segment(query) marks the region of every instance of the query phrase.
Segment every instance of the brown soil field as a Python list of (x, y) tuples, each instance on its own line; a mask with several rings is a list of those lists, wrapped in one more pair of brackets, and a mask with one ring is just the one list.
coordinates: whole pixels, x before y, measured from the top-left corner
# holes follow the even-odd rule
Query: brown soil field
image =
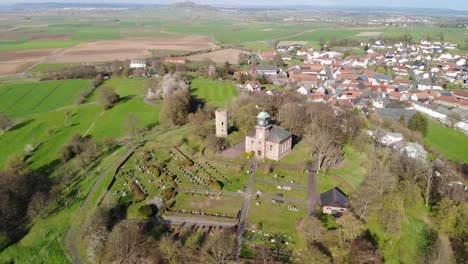
[(150, 50), (169, 50), (192, 51), (211, 49), (218, 47), (207, 37), (192, 36), (188, 37), (171, 39), (167, 38), (161, 39), (134, 39), (112, 40), (106, 40), (84, 43), (65, 49), (60, 56), (57, 56), (51, 59), (50, 62), (58, 63), (69, 62), (100, 62), (105, 61), (147, 58), (151, 56)]
[(189, 56), (186, 58), (193, 61), (212, 61), (216, 63), (223, 63), (227, 61), (231, 64), (238, 64), (239, 62), (238, 58), (240, 53), (249, 53), (247, 52), (242, 50), (234, 49), (222, 49), (224, 50), (219, 50), (217, 51)]
[(45, 59), (52, 54), (58, 50), (54, 49), (38, 49), (36, 50), (28, 50), (6, 51), (0, 51), (0, 75), (9, 75), (18, 73), (22, 72), (38, 62)]
[(71, 34), (56, 34), (54, 35), (35, 35), (30, 38), (30, 40), (68, 40), (71, 38)]
[(370, 37), (379, 36), (384, 32), (360, 32), (360, 33), (355, 35), (355, 36), (360, 37)]
[(0, 62), (0, 75), (12, 75), (26, 71), (28, 69), (36, 63), (37, 62), (11, 62), (3, 63), (5, 62)]

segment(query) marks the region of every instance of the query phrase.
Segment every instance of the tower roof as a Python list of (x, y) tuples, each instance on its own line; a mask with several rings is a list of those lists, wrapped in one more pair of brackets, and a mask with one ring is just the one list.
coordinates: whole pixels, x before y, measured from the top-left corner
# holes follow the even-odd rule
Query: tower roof
[(257, 116), (257, 118), (262, 119), (266, 119), (270, 117), (268, 113), (264, 111), (260, 112)]

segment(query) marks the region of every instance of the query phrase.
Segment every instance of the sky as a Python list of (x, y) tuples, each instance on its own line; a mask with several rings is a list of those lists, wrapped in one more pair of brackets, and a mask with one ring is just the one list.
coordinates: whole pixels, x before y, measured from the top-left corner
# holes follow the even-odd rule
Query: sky
[[(246, 5), (273, 6), (296, 5), (307, 5), (330, 6), (349, 6), (364, 7), (368, 6), (375, 7), (400, 7), (423, 8), (445, 8), (459, 10), (468, 10), (468, 0), (386, 0), (313, 0), (258, 0), (254, 1), (250, 0), (192, 0), (192, 1), (200, 4), (221, 5)], [(64, 3), (68, 2), (81, 3), (131, 3), (154, 4), (168, 4), (178, 2), (181, 0), (0, 0), (4, 4), (11, 4), (29, 2), (59, 2)]]

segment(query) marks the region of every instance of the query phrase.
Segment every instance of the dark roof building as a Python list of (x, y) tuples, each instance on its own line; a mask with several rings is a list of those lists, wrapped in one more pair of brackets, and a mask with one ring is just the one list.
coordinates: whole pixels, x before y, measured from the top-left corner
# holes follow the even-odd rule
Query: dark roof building
[(324, 206), (344, 207), (348, 207), (349, 205), (347, 196), (337, 187), (334, 188), (320, 195), (321, 201), (321, 205)]

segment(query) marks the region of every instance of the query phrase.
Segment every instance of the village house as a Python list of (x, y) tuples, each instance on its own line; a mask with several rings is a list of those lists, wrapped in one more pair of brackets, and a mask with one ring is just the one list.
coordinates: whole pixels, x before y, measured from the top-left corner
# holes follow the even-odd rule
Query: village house
[(454, 96), (458, 99), (459, 99), (463, 100), (468, 101), (468, 90), (457, 89), (453, 91), (453, 96)]
[(415, 101), (413, 103), (414, 110), (415, 109), (420, 112), (428, 115), (434, 118), (439, 119), (443, 119), (447, 118), (447, 114), (443, 113), (440, 111), (438, 106), (436, 105), (431, 104), (427, 103), (422, 103)]
[(259, 55), (258, 55), (261, 60), (270, 60), (274, 59), (275, 55), (276, 57), (276, 52), (272, 51), (262, 51), (264, 52), (260, 52)]
[(281, 69), (275, 66), (253, 66), (251, 69), (250, 74), (253, 76), (258, 76), (267, 75), (265, 76), (271, 75), (275, 75), (281, 72)]
[(320, 200), (322, 208), (322, 212), (325, 214), (337, 215), (338, 216), (348, 211), (349, 205), (348, 199), (344, 192), (342, 191), (337, 187), (334, 188), (321, 194), (320, 196)]
[(425, 161), (427, 157), (427, 152), (424, 148), (424, 147), (417, 143), (402, 141), (398, 141), (394, 146), (394, 148), (398, 150), (401, 153), (413, 159), (418, 159), (422, 161)]
[(269, 159), (278, 161), (291, 152), (292, 146), (292, 133), (289, 132), (277, 126), (269, 124), (269, 119), (270, 117), (268, 113), (263, 111), (257, 115), (257, 124), (254, 130), (247, 134), (245, 140), (245, 152), (254, 152), (255, 157), (259, 159)]
[(243, 90), (249, 92), (260, 91), (262, 88), (262, 86), (259, 81), (246, 81), (243, 86)]
[(440, 96), (434, 99), (435, 104), (436, 103), (450, 107), (454, 107), (466, 110), (468, 110), (468, 101), (463, 100), (459, 99), (454, 96)]
[(403, 135), (400, 133), (392, 133), (382, 129), (380, 129), (373, 132), (372, 135), (375, 140), (381, 144), (387, 146), (391, 146), (397, 142), (402, 141), (403, 139)]
[(186, 64), (187, 62), (186, 58), (182, 57), (167, 57), (165, 60), (166, 63), (181, 64)]

